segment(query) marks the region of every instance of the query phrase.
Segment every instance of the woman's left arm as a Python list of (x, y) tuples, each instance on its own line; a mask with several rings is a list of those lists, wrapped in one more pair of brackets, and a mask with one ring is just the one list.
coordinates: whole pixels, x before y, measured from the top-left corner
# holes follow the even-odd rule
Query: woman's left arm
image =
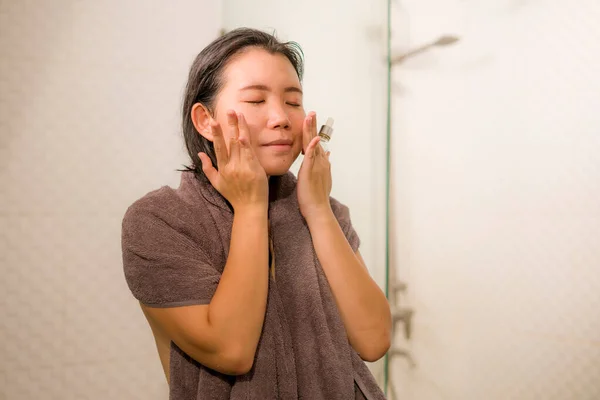
[(390, 347), (391, 333), (391, 316), (389, 304), (385, 295), (370, 275), (359, 252), (354, 253), (333, 212), (329, 209), (324, 211), (320, 214), (313, 214), (307, 221), (318, 259), (324, 271), (331, 288), (347, 332), (350, 344), (359, 354), (363, 360), (373, 362), (383, 357)]
[(316, 115), (310, 112), (304, 122), (303, 131), (303, 149), (305, 156), (298, 175), (298, 199), (301, 212), (307, 222), (317, 256), (331, 288), (351, 344), (364, 361), (375, 361), (382, 357), (390, 347), (391, 335), (391, 314), (389, 304), (383, 292), (371, 277), (358, 251), (355, 253), (347, 239), (332, 209), (329, 196), (332, 184), (329, 156), (320, 146), (316, 131)]

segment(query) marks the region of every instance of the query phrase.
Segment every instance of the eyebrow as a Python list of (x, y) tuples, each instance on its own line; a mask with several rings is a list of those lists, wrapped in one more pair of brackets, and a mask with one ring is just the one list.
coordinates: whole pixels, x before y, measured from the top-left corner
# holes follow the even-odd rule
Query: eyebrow
[[(265, 85), (257, 84), (253, 85), (251, 85), (241, 88), (240, 91), (252, 90), (271, 91), (271, 88)], [(298, 93), (303, 94), (302, 90), (299, 88), (295, 86), (285, 87), (284, 92), (294, 92)]]

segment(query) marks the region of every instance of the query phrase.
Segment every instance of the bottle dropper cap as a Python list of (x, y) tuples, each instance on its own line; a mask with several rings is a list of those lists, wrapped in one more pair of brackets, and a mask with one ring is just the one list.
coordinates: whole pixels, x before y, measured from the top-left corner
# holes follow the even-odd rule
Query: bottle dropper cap
[(322, 126), (319, 132), (319, 136), (326, 140), (330, 140), (333, 133), (333, 125), (334, 121), (333, 118), (328, 118), (326, 124)]

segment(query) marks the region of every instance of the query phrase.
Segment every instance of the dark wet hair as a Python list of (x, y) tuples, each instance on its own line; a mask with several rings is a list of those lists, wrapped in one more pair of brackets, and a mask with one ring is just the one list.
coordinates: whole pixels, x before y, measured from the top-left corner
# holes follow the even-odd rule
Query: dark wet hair
[(192, 171), (199, 177), (204, 175), (198, 155), (199, 152), (207, 153), (216, 169), (217, 163), (213, 143), (198, 133), (191, 119), (191, 111), (194, 104), (199, 103), (203, 104), (213, 116), (217, 96), (224, 85), (223, 72), (228, 63), (233, 57), (249, 47), (255, 47), (263, 49), (272, 54), (282, 54), (290, 61), (296, 72), (300, 81), (302, 81), (303, 71), (303, 53), (301, 47), (295, 42), (280, 42), (275, 35), (251, 28), (238, 28), (223, 35), (212, 42), (197, 55), (190, 69), (182, 107), (182, 132), (186, 147), (191, 161), (190, 165), (184, 165), (185, 169), (177, 171)]

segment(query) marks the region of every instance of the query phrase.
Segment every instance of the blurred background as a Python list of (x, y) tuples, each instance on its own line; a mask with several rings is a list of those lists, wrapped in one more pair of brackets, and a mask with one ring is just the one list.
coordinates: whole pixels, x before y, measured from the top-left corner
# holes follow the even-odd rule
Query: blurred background
[(425, 400), (600, 399), (600, 75), (599, 2), (586, 0), (571, 3), (555, 0), (379, 0), (367, 1), (183, 0), (178, 1), (0, 0), (0, 399), (166, 399), (169, 395), (150, 329), (124, 281), (119, 232), (124, 211), (132, 202), (162, 185), (178, 186), (181, 165), (188, 162), (180, 132), (180, 107), (188, 69), (197, 52), (225, 31), (245, 25), (276, 33), (280, 39), (297, 41), (304, 49), (306, 66), (304, 85), (306, 109), (317, 111), (319, 125), (332, 116), (335, 132), (331, 142), (334, 186), (332, 195), (350, 207), (353, 222), (362, 240), (361, 252), (373, 276), (388, 295), (395, 318), (394, 344), (386, 357), (369, 366), (390, 399)]

